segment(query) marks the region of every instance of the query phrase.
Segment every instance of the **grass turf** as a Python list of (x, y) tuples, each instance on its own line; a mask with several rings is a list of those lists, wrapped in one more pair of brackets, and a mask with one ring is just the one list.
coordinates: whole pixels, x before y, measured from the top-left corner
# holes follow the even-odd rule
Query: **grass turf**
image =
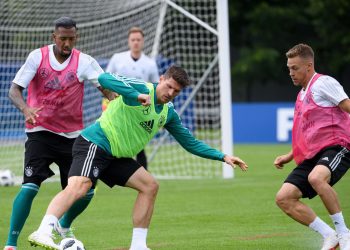
[[(319, 249), (322, 241), (320, 236), (306, 227), (295, 222), (281, 212), (274, 202), (275, 195), (287, 175), (294, 167), (293, 163), (287, 165), (284, 170), (276, 170), (272, 163), (277, 155), (288, 152), (290, 145), (235, 145), (235, 153), (247, 162), (249, 166), (249, 171), (244, 173), (237, 169), (235, 173), (235, 178), (229, 180), (215, 179), (193, 180), (160, 180), (160, 188), (151, 225), (148, 236), (148, 246), (153, 250), (197, 249), (206, 250), (245, 249), (243, 250), (285, 249), (298, 250)], [(118, 187), (111, 190), (100, 182), (96, 195), (88, 208), (74, 223), (76, 237), (84, 243), (87, 249), (110, 250), (119, 250), (128, 249), (132, 233), (131, 212), (136, 195), (136, 191)], [(18, 249), (32, 249), (27, 241), (28, 235), (38, 227), (50, 200), (59, 190), (59, 183), (44, 183), (33, 204), (32, 210), (19, 239)], [(0, 187), (0, 243), (5, 243), (13, 199), (17, 192), (19, 187)], [(335, 186), (341, 202), (346, 221), (350, 224), (350, 205), (347, 195), (350, 188), (349, 175), (345, 175), (341, 181)], [(330, 219), (319, 198), (303, 201), (308, 204), (327, 222), (331, 223)]]

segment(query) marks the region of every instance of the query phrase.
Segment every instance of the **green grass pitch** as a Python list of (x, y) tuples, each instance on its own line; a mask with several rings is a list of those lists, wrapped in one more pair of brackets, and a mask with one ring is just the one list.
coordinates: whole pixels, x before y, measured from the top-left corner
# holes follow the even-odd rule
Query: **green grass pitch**
[[(249, 171), (244, 173), (237, 169), (235, 173), (235, 178), (230, 180), (216, 179), (192, 180), (160, 180), (160, 188), (151, 225), (148, 236), (148, 246), (153, 250), (192, 250), (196, 249), (205, 250), (228, 250), (234, 249), (253, 250), (284, 249), (297, 250), (320, 249), (321, 237), (306, 227), (295, 222), (281, 212), (274, 202), (275, 195), (286, 176), (294, 167), (292, 163), (286, 166), (284, 170), (276, 170), (272, 163), (276, 156), (286, 152), (290, 149), (290, 145), (235, 145), (235, 154), (239, 156), (249, 164)], [(74, 223), (76, 237), (82, 241), (88, 250), (127, 250), (130, 243), (132, 230), (131, 213), (136, 191), (124, 188), (109, 189), (104, 184), (100, 183), (96, 194), (88, 209)], [(50, 200), (59, 190), (59, 183), (45, 183), (42, 187), (33, 204), (32, 211), (20, 236), (18, 250), (32, 249), (27, 241), (28, 235), (38, 227)], [(0, 187), (0, 244), (5, 243), (13, 199), (19, 187)], [(350, 204), (349, 199), (350, 177), (348, 173), (335, 187), (339, 195), (346, 221), (350, 224)], [(319, 198), (311, 200), (303, 200), (308, 204), (327, 222), (331, 222)]]

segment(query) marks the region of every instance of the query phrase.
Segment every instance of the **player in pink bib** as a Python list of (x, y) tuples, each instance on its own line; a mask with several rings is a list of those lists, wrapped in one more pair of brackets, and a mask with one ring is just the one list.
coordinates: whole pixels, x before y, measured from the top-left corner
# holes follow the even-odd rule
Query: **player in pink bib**
[[(54, 43), (34, 50), (30, 53), (25, 62), (17, 73), (11, 85), (9, 92), (9, 98), (13, 103), (23, 114), (26, 124), (27, 139), (25, 145), (24, 170), (23, 184), (14, 200), (7, 241), (4, 250), (16, 250), (20, 233), (30, 212), (32, 203), (38, 192), (43, 181), (55, 174), (50, 168), (51, 163), (56, 163), (59, 167), (62, 190), (67, 186), (68, 174), (72, 160), (72, 147), (75, 139), (83, 128), (83, 100), (84, 80), (89, 80), (101, 91), (105, 93), (111, 100), (115, 94), (103, 90), (96, 79), (103, 71), (95, 59), (88, 55), (74, 49), (78, 37), (76, 24), (74, 20), (68, 17), (61, 17), (55, 21), (55, 28), (52, 38)], [(76, 203), (74, 207), (62, 217), (56, 231), (63, 237), (73, 237), (70, 226), (75, 217), (79, 215), (88, 205), (94, 194), (93, 187), (85, 197)], [(26, 102), (23, 95), (24, 88), (28, 88), (28, 94)]]
[[(291, 172), (280, 189), (276, 196), (276, 203), (286, 214), (298, 222), (309, 227), (323, 236), (323, 243), (322, 250), (335, 249), (339, 244), (341, 249), (350, 249), (350, 232), (345, 223), (336, 193), (332, 186), (338, 182), (347, 171), (350, 165), (350, 101), (339, 82), (332, 77), (316, 73), (314, 66), (314, 53), (311, 47), (305, 44), (297, 44), (286, 53), (289, 73), (294, 85), (302, 87), (298, 95), (295, 106), (292, 136), (292, 149), (289, 153), (279, 156), (275, 159), (274, 164), (278, 169), (282, 169), (283, 165), (293, 160), (297, 163), (297, 167)], [(300, 201), (301, 198), (312, 198), (319, 195), (333, 222), (335, 230), (318, 217), (310, 207)]]
[(79, 80), (75, 72), (78, 72), (78, 64), (80, 55), (80, 51), (73, 48), (71, 52), (71, 57), (68, 65), (61, 70), (54, 70), (50, 64), (49, 46), (40, 48), (42, 57), (39, 67), (36, 74), (29, 84), (28, 89), (27, 105), (30, 107), (42, 107), (38, 117), (37, 116), (35, 124), (31, 123), (30, 120), (26, 122), (26, 128), (31, 129), (40, 126), (57, 133), (67, 133), (82, 130), (83, 128), (83, 113), (82, 108), (84, 89), (84, 83)]

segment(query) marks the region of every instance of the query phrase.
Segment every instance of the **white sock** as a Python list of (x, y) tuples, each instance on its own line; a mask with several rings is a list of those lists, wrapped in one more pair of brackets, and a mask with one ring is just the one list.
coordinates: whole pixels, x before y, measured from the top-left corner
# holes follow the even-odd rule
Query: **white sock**
[(58, 219), (53, 215), (45, 215), (43, 218), (41, 223), (37, 231), (41, 233), (51, 234), (54, 227), (58, 221)]
[(342, 212), (341, 212), (331, 215), (330, 216), (333, 222), (337, 233), (340, 234), (344, 234), (349, 233), (349, 229), (347, 227), (345, 223), (344, 218), (342, 214)]
[(130, 248), (131, 250), (143, 248), (145, 249), (147, 248), (146, 241), (148, 230), (147, 228), (134, 228), (133, 231), (131, 246)]
[(310, 228), (319, 233), (325, 238), (334, 233), (336, 231), (331, 228), (331, 227), (318, 217), (316, 217), (316, 219), (311, 223), (309, 225)]

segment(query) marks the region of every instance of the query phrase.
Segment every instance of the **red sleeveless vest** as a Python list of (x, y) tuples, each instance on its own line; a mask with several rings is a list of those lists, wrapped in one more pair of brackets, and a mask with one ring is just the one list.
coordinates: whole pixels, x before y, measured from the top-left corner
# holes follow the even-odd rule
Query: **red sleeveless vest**
[(328, 146), (339, 145), (346, 147), (350, 150), (350, 118), (349, 114), (341, 110), (338, 106), (332, 107), (322, 107), (317, 105), (313, 99), (311, 91), (311, 87), (321, 75), (320, 74), (316, 74), (311, 81), (306, 94), (303, 100), (300, 100), (300, 91), (298, 95), (295, 107), (292, 134), (292, 138), (293, 156), (295, 161), (298, 165), (306, 159), (310, 159), (316, 155), (319, 151)]
[(33, 128), (37, 126), (41, 126), (56, 133), (65, 133), (77, 131), (83, 129), (83, 115), (82, 108), (83, 102), (84, 86), (83, 82), (79, 82), (76, 74), (78, 66), (80, 52), (74, 48), (72, 51), (72, 55), (69, 63), (66, 68), (61, 71), (57, 71), (52, 68), (49, 61), (49, 50), (47, 45), (41, 49), (42, 57), (41, 63), (36, 74), (30, 83), (28, 89), (27, 105), (31, 107), (43, 107), (37, 118), (37, 123), (34, 125), (26, 123), (26, 128)]

